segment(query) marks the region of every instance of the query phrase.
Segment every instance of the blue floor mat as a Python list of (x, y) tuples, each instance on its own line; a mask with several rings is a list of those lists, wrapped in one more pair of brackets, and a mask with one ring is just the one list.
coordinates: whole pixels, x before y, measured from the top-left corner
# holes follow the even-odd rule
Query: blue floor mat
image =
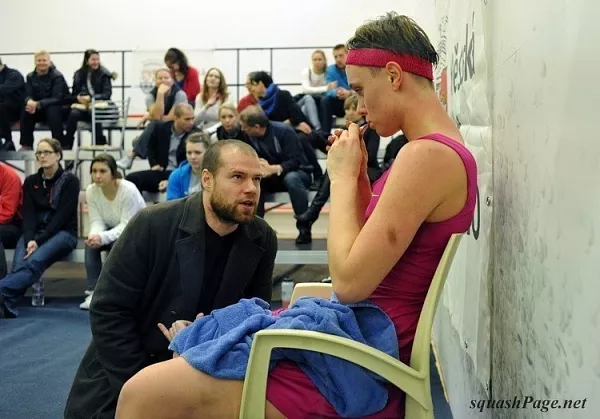
[[(33, 307), (24, 304), (29, 301), (23, 300), (24, 305), (20, 307), (20, 318), (0, 321), (0, 419), (46, 419), (61, 418), (66, 400), (75, 372), (91, 338), (89, 327), (89, 313), (78, 308), (83, 298), (76, 298), (47, 298), (45, 307)], [(434, 409), (436, 418), (452, 418), (450, 411), (445, 399), (434, 362), (432, 357), (432, 375), (431, 380)]]

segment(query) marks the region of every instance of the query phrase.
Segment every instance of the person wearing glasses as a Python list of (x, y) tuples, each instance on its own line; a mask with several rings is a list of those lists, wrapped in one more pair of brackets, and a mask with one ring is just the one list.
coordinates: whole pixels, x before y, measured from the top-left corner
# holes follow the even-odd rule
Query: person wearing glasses
[(80, 181), (73, 173), (64, 170), (59, 163), (63, 156), (60, 141), (47, 137), (39, 142), (35, 155), (40, 167), (38, 172), (27, 177), (23, 185), (23, 234), (18, 241), (14, 254), (12, 269), (0, 282), (0, 318), (14, 318), (18, 316), (17, 303), (29, 287), (39, 281), (46, 269), (69, 254), (77, 245), (77, 230), (78, 226), (77, 211), (80, 187)]

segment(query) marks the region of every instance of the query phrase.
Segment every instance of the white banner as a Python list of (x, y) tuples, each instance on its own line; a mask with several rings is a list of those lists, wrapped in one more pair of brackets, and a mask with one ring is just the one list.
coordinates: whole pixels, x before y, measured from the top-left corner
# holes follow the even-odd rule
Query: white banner
[(436, 14), (439, 40), (437, 48), (440, 55), (440, 64), (436, 72), (436, 88), (443, 103), (459, 126), (466, 144), (476, 159), (478, 166), (478, 199), (473, 223), (468, 234), (462, 241), (449, 275), (441, 302), (448, 308), (453, 326), (458, 333), (465, 350), (472, 360), (477, 378), (487, 391), (490, 378), (490, 330), (489, 263), (491, 252), (490, 246), (491, 242), (490, 234), (492, 215), (492, 156), (491, 111), (488, 99), (488, 73), (483, 5), (483, 0), (436, 0)]

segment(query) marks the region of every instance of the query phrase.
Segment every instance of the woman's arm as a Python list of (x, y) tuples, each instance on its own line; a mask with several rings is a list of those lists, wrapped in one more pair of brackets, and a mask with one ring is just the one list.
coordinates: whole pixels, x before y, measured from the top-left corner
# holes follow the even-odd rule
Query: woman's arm
[(144, 202), (139, 195), (139, 191), (137, 189), (130, 189), (121, 184), (120, 187), (125, 188), (119, 198), (122, 200), (120, 207), (120, 220), (118, 225), (108, 230), (101, 232), (100, 236), (102, 244), (105, 245), (115, 242), (120, 236), (128, 223), (139, 211), (146, 206), (140, 204)]
[(446, 157), (445, 150), (440, 149), (445, 146), (427, 141), (419, 141), (408, 145), (397, 158), (403, 160), (393, 167), (381, 195), (371, 198), (379, 201), (367, 222), (361, 229), (356, 198), (360, 190), (355, 179), (338, 179), (332, 182), (328, 242), (329, 265), (334, 291), (342, 303), (351, 303), (366, 299), (375, 289), (398, 261), (410, 244), (419, 227), (444, 200), (455, 181), (455, 176), (440, 176), (440, 173), (452, 173), (455, 169), (453, 160)]
[(301, 78), (302, 92), (308, 94), (322, 94), (328, 91), (328, 85), (326, 84), (322, 86), (312, 86), (310, 80), (310, 68), (306, 68), (302, 71)]
[(86, 199), (88, 210), (90, 226), (89, 236), (95, 234), (99, 234), (106, 230), (106, 225), (102, 217), (97, 200), (97, 195), (93, 193), (91, 187), (88, 187), (86, 191)]

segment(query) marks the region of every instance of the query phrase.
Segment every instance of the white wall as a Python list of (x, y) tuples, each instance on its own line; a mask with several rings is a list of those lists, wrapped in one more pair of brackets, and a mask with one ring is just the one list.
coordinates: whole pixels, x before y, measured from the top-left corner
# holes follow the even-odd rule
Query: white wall
[[(8, 57), (7, 53), (29, 53), (41, 49), (52, 51), (82, 51), (71, 55), (53, 55), (52, 59), (70, 82), (73, 73), (80, 64), (83, 50), (90, 48), (101, 50), (137, 50), (139, 54), (127, 54), (125, 67), (126, 79), (120, 78), (115, 84), (139, 85), (139, 63), (148, 57), (160, 62), (167, 48), (175, 45), (187, 53), (193, 65), (203, 68), (214, 66), (222, 68), (230, 84), (242, 84), (248, 71), (270, 68), (271, 59), (269, 51), (243, 51), (240, 55), (240, 65), (237, 73), (235, 51), (220, 51), (208, 57), (202, 50), (219, 48), (321, 47), (325, 47), (332, 63), (329, 47), (346, 41), (361, 23), (393, 10), (414, 17), (430, 34), (434, 29), (433, 0), (355, 0), (351, 2), (338, 0), (307, 0), (295, 3), (281, 0), (230, 1), (222, 3), (191, 0), (179, 0), (170, 2), (163, 0), (104, 0), (100, 1), (68, 0), (41, 2), (37, 0), (22, 0), (3, 4), (0, 31), (0, 55), (8, 64), (25, 72), (31, 71), (33, 58), (29, 55)], [(301, 69), (309, 64), (311, 49), (286, 51), (275, 51), (272, 58), (274, 79), (278, 83), (298, 83)], [(102, 53), (102, 62), (113, 71), (122, 72), (121, 54)], [(143, 111), (143, 95), (136, 89), (126, 91), (126, 96), (132, 96), (134, 112)], [(232, 88), (233, 100), (238, 100), (238, 93), (245, 94), (244, 89)], [(294, 94), (298, 88), (289, 88)], [(32, 36), (24, 36), (28, 31)]]
[(493, 136), (493, 175), (492, 266), (490, 279), (492, 315), (491, 330), (491, 398), (496, 401), (528, 396), (538, 399), (587, 399), (586, 410), (551, 410), (545, 413), (538, 409), (494, 409), (479, 413), (468, 408), (470, 399), (485, 398), (470, 359), (466, 359), (462, 343), (449, 327), (448, 313), (442, 310), (436, 319), (437, 341), (443, 360), (443, 367), (454, 417), (534, 418), (596, 418), (600, 412), (600, 311), (599, 296), (600, 212), (600, 144), (597, 140), (599, 91), (594, 76), (600, 54), (597, 17), (600, 13), (598, 2), (551, 0), (536, 2), (505, 0), (488, 2), (487, 24), (491, 38), (489, 55)]

